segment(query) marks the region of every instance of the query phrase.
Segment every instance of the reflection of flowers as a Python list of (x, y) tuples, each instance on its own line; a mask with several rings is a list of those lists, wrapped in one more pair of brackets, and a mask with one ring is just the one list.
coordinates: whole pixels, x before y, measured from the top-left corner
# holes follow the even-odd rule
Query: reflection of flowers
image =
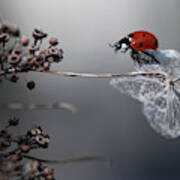
[(15, 118), (10, 118), (9, 121), (8, 125), (2, 130), (0, 132), (0, 175), (1, 179), (8, 179), (11, 177), (20, 177), (20, 179), (33, 179), (40, 178), (52, 180), (54, 179), (54, 171), (52, 168), (45, 166), (40, 160), (33, 158), (35, 159), (31, 161), (27, 161), (27, 154), (34, 149), (43, 148), (47, 148), (49, 144), (50, 140), (49, 136), (43, 132), (42, 128), (40, 126), (36, 126), (30, 129), (23, 135), (19, 136), (15, 136), (9, 133), (9, 128), (18, 126), (19, 122), (19, 119)]
[(143, 111), (146, 117), (152, 128), (163, 136), (170, 138), (175, 138), (180, 136), (180, 101), (179, 96), (180, 98), (179, 89), (180, 87), (176, 78), (169, 75), (162, 66), (158, 65), (146, 65), (139, 67), (139, 72), (131, 73), (126, 76), (114, 79), (111, 80), (110, 84), (122, 92), (141, 102), (144, 106)]
[(73, 158), (58, 160), (50, 160), (38, 158), (33, 156), (29, 155), (32, 150), (48, 148), (50, 141), (49, 135), (45, 134), (43, 130), (40, 126), (35, 126), (26, 131), (23, 135), (15, 135), (10, 133), (10, 128), (17, 127), (19, 124), (19, 119), (14, 117), (9, 119), (8, 124), (4, 129), (0, 131), (0, 180), (7, 180), (11, 179), (28, 180), (39, 180), (43, 179), (48, 180), (54, 180), (54, 169), (45, 165), (45, 164), (50, 163), (50, 164), (54, 163), (58, 163), (60, 164), (76, 162), (91, 161), (108, 161), (102, 157), (93, 156), (89, 156)]

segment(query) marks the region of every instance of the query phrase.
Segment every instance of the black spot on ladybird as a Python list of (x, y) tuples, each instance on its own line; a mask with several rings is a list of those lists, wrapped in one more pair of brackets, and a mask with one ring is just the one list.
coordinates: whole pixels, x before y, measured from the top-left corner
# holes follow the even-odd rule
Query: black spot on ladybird
[(146, 37), (146, 34), (143, 34), (143, 37)]
[(143, 47), (143, 43), (141, 43), (140, 42), (139, 47)]

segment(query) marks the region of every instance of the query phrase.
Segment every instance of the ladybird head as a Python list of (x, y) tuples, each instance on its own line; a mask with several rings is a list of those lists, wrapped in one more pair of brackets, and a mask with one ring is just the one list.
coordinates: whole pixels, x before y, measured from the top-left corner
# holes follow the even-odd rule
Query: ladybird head
[(120, 40), (114, 43), (112, 46), (112, 47), (116, 48), (113, 50), (117, 51), (120, 50), (127, 51), (130, 47), (130, 42), (128, 37), (125, 37)]

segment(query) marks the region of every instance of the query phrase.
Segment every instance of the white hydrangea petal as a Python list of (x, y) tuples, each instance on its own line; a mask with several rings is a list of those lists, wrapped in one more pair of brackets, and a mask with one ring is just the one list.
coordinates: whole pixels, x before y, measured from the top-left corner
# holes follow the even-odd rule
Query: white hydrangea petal
[(126, 94), (131, 97), (143, 103), (143, 112), (149, 123), (152, 128), (157, 132), (163, 136), (169, 138), (175, 138), (179, 136), (180, 136), (180, 96), (178, 91), (175, 90), (176, 86), (171, 86), (167, 83), (163, 83), (161, 79), (158, 77), (154, 76), (145, 76), (139, 75), (141, 76), (136, 76), (124, 77), (113, 79), (111, 80), (110, 84), (120, 91), (122, 93)]

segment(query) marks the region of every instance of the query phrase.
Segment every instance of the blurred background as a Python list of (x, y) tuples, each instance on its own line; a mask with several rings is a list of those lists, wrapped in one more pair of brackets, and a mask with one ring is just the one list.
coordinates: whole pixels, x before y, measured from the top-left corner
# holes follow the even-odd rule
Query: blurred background
[[(51, 143), (48, 150), (35, 152), (31, 154), (44, 158), (53, 159), (60, 159), (72, 157), (91, 155), (99, 155), (112, 159), (112, 167), (108, 168), (103, 163), (95, 162), (60, 165), (54, 165), (57, 179), (70, 180), (80, 179), (87, 180), (128, 180), (169, 179), (174, 180), (180, 178), (180, 139), (170, 140), (164, 139), (150, 128), (142, 112), (140, 104), (134, 100), (121, 94), (109, 85), (109, 79), (85, 79), (58, 77), (46, 74), (34, 73), (26, 75), (28, 80), (35, 80), (37, 85), (33, 92), (27, 89), (23, 80), (15, 84), (4, 81), (0, 83), (0, 103), (20, 102), (23, 103), (51, 103), (65, 101), (73, 104), (79, 109), (76, 114), (61, 110), (36, 110), (30, 111), (26, 110), (20, 111), (0, 110), (0, 127), (5, 125), (7, 119), (14, 115), (21, 118), (21, 125), (17, 133), (22, 133), (33, 124), (37, 124), (42, 125), (51, 137)], [(108, 72), (128, 72), (132, 70), (133, 64), (128, 54), (115, 54), (108, 44), (117, 40), (129, 33), (135, 30), (148, 30), (157, 36), (159, 40), (160, 48), (165, 49), (179, 49), (180, 45), (180, 22), (179, 24), (180, 15), (179, 10), (180, 4), (180, 0), (97, 0), (30, 0), (32, 1), (24, 0), (0, 0), (0, 11), (1, 17), (10, 23), (19, 25), (25, 35), (30, 36), (34, 27), (40, 27), (51, 36), (59, 38), (61, 46), (65, 53), (63, 62), (53, 67), (54, 70), (65, 71), (103, 73)]]

